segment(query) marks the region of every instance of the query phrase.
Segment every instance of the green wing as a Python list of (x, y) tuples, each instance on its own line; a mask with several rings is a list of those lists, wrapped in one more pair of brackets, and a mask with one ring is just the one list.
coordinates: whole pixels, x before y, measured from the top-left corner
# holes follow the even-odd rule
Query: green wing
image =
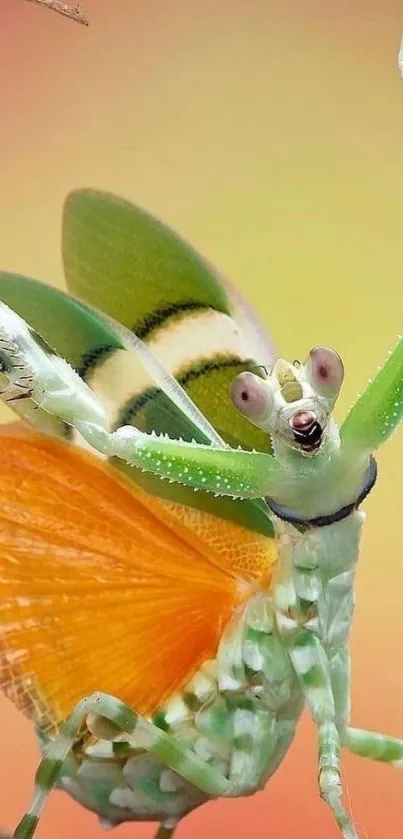
[[(158, 423), (171, 435), (208, 443), (209, 438), (191, 418), (182, 410), (156, 385), (153, 376), (145, 369), (140, 356), (127, 348), (119, 326), (105, 320), (87, 304), (51, 287), (21, 276), (0, 272), (0, 298), (26, 320), (37, 334), (37, 342), (45, 341), (48, 349), (65, 358), (80, 375), (91, 384), (94, 369), (98, 370), (101, 359), (106, 383), (102, 389), (98, 376), (98, 395), (109, 411), (111, 427), (118, 424), (119, 407), (116, 403), (116, 391), (134, 381), (144, 381), (147, 393), (154, 389), (157, 403), (164, 409)], [(223, 518), (232, 520), (270, 536), (274, 533), (265, 506), (262, 502), (235, 501), (200, 492), (195, 494), (191, 489), (168, 483), (116, 460), (114, 464), (152, 494), (170, 499), (182, 504), (197, 507)], [(19, 415), (44, 432), (68, 438), (72, 436), (72, 429), (47, 413), (38, 409), (28, 400), (22, 400), (13, 406)], [(108, 376), (108, 359), (112, 359), (113, 369), (118, 365), (118, 379), (112, 377), (112, 384)]]
[[(63, 258), (69, 291), (111, 316), (141, 338), (169, 372), (182, 386), (225, 441), (233, 446), (270, 451), (270, 438), (237, 413), (229, 398), (230, 384), (235, 375), (258, 364), (271, 364), (274, 350), (239, 295), (233, 292), (227, 282), (221, 281), (214, 269), (174, 232), (148, 213), (117, 197), (90, 190), (72, 192), (65, 203), (63, 229)], [(125, 376), (117, 353), (107, 359), (94, 357), (91, 370), (86, 370), (86, 379), (93, 389), (120, 405), (115, 425), (134, 424), (143, 431), (157, 430), (178, 437), (178, 429), (167, 406), (166, 396), (160, 389), (146, 386), (141, 377), (136, 379)]]

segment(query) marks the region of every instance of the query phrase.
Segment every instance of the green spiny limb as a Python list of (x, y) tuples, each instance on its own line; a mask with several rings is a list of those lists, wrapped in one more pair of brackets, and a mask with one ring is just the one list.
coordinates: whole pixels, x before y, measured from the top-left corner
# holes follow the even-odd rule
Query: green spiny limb
[(385, 363), (352, 408), (349, 413), (341, 428), (342, 447), (348, 451), (352, 449), (367, 454), (375, 450), (389, 438), (397, 427), (403, 415), (403, 337), (400, 337), (394, 350), (389, 355)]
[(342, 745), (346, 747), (352, 752), (357, 755), (385, 762), (395, 766), (403, 770), (403, 740), (378, 733), (359, 729), (351, 727), (347, 727), (342, 734)]
[(66, 362), (54, 355), (51, 350), (21, 317), (4, 304), (0, 304), (0, 357), (8, 384), (2, 395), (3, 399), (28, 398), (37, 406), (76, 428), (95, 449), (107, 455), (120, 457), (128, 463), (159, 476), (198, 489), (235, 498), (257, 498), (267, 495), (276, 496), (283, 469), (269, 454), (260, 452), (249, 452), (194, 443), (179, 442), (142, 433), (130, 426), (125, 426), (112, 433), (107, 433), (105, 411), (90, 389)]
[[(56, 290), (34, 281), (0, 272), (0, 300), (4, 298), (8, 304), (0, 304), (0, 389), (4, 381), (5, 388), (0, 396), (19, 416), (44, 433), (70, 439), (74, 420), (86, 420), (102, 427), (110, 420), (108, 403), (108, 421), (103, 407), (81, 377), (85, 370), (84, 360), (103, 350), (131, 355), (124, 347), (117, 331), (111, 328), (85, 305)], [(122, 470), (149, 492), (189, 506), (194, 506), (272, 537), (273, 527), (264, 502), (260, 499), (247, 501), (201, 492), (197, 497), (191, 488), (175, 483), (170, 484), (149, 473), (134, 469), (115, 457), (114, 466)], [(208, 435), (202, 434), (194, 412), (191, 421), (182, 402), (182, 412), (168, 395), (156, 389), (160, 393), (164, 419), (161, 430), (174, 427), (173, 437), (197, 438), (199, 442), (208, 442)], [(154, 427), (148, 421), (155, 418), (147, 415), (145, 431), (151, 431)], [(32, 318), (33, 329), (24, 318)], [(132, 354), (135, 372), (136, 362)]]
[(94, 725), (94, 715), (112, 723), (111, 734), (115, 735), (116, 729), (130, 736), (135, 734), (136, 729), (140, 725), (147, 742), (146, 749), (149, 753), (157, 756), (162, 763), (201, 790), (214, 797), (231, 794), (231, 786), (227, 778), (190, 750), (186, 744), (181, 743), (149, 721), (137, 714), (117, 698), (98, 692), (80, 701), (67, 721), (62, 727), (57, 737), (45, 747), (44, 755), (36, 774), (33, 800), (29, 809), (17, 827), (13, 835), (13, 839), (32, 839), (36, 829), (42, 809), (50, 792), (55, 786), (63, 766), (76, 740), (82, 726), (88, 717)]
[(285, 471), (270, 454), (259, 452), (252, 452), (228, 448), (224, 449), (213, 446), (172, 440), (168, 437), (145, 434), (130, 426), (123, 426), (113, 433), (107, 433), (103, 427), (87, 422), (74, 422), (75, 427), (93, 448), (107, 455), (120, 457), (128, 463), (166, 479), (219, 495), (225, 495), (234, 498), (257, 498), (267, 495), (276, 497)]

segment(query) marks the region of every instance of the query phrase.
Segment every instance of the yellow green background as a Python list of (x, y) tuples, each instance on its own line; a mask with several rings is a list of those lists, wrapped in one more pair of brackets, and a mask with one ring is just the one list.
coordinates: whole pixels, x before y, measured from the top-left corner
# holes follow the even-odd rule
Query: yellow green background
[[(0, 0), (0, 266), (61, 286), (60, 221), (63, 197), (75, 186), (91, 186), (114, 191), (149, 208), (173, 225), (234, 280), (260, 312), (284, 356), (297, 357), (319, 342), (335, 346), (346, 361), (346, 381), (337, 411), (341, 418), (403, 328), (403, 132), (402, 109), (403, 85), (397, 71), (396, 58), (403, 21), (403, 5), (395, 0), (340, 0), (274, 0), (82, 0), (92, 24), (87, 30), (22, 0)], [(357, 605), (352, 638), (354, 723), (403, 737), (403, 429), (379, 456), (379, 483), (365, 506), (368, 515), (357, 582)], [(337, 839), (337, 831), (316, 790), (316, 734), (305, 718), (289, 756), (265, 791), (251, 800), (213, 803), (190, 816), (178, 832), (178, 839)], [(403, 834), (403, 773), (347, 756), (344, 763), (346, 789), (363, 839), (395, 839)], [(4, 699), (0, 703), (0, 823), (12, 827), (27, 804), (38, 754), (30, 726)], [(95, 818), (57, 792), (48, 804), (37, 839), (95, 839), (104, 835)], [(145, 839), (153, 834), (149, 825), (119, 827), (120, 839)]]

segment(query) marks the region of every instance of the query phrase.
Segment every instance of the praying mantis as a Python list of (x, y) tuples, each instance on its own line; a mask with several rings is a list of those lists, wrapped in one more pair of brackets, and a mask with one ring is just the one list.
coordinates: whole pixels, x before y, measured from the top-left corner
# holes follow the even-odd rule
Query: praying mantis
[(171, 837), (185, 814), (211, 798), (249, 796), (265, 785), (286, 755), (305, 705), (316, 725), (318, 744), (318, 787), (344, 839), (359, 839), (342, 799), (340, 749), (403, 767), (403, 740), (351, 727), (349, 641), (354, 601), (354, 580), (364, 516), (361, 506), (376, 481), (375, 452), (395, 433), (403, 413), (403, 341), (401, 337), (339, 428), (332, 414), (344, 377), (343, 362), (335, 350), (315, 346), (303, 361), (279, 359), (258, 319), (240, 295), (178, 235), (148, 213), (119, 198), (92, 190), (78, 190), (69, 196), (64, 207), (63, 256), (69, 294), (17, 275), (0, 273), (0, 355), (3, 400), (34, 430), (25, 434), (3, 433), (0, 455), (0, 488), (3, 510), (0, 522), (0, 685), (10, 699), (33, 720), (43, 750), (31, 806), (14, 832), (15, 839), (32, 839), (47, 795), (58, 785), (111, 827), (126, 821), (159, 821), (158, 838)]

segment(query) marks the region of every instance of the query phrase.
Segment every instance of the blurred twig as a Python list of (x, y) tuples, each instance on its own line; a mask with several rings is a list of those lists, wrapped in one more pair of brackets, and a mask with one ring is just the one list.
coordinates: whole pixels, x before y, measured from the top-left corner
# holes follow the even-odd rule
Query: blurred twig
[(89, 26), (89, 19), (81, 11), (78, 5), (68, 5), (58, 0), (26, 0), (26, 2), (30, 2), (47, 8), (56, 12), (57, 13), (85, 26)]

